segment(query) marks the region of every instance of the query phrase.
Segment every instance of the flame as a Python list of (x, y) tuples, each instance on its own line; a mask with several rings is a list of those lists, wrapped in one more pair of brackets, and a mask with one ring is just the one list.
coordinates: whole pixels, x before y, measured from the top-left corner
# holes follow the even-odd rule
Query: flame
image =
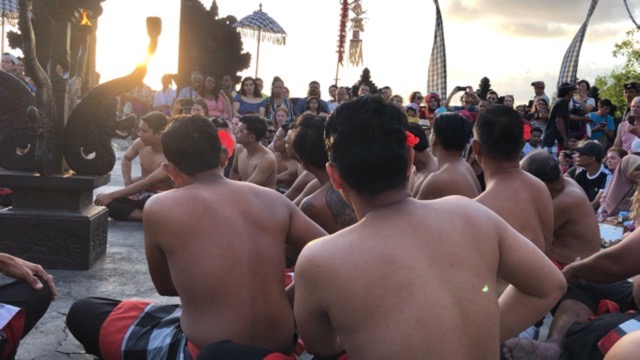
[(91, 26), (91, 22), (89, 20), (87, 16), (87, 12), (86, 10), (82, 10), (82, 20), (80, 24), (82, 26)]

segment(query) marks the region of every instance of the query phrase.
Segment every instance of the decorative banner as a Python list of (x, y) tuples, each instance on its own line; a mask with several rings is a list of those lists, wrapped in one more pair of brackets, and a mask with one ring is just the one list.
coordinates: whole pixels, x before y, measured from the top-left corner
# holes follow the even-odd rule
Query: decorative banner
[(361, 65), (363, 61), (362, 41), (360, 38), (360, 32), (364, 32), (364, 27), (363, 23), (365, 19), (361, 16), (367, 11), (363, 11), (360, 2), (362, 0), (353, 0), (350, 5), (350, 9), (355, 15), (355, 17), (350, 19), (352, 33), (352, 37), (350, 41), (349, 56), (349, 63), (356, 66)]
[(441, 12), (439, 6), (438, 0), (434, 0), (436, 8), (436, 20), (434, 38), (428, 73), (427, 92), (436, 92), (443, 98), (447, 96), (447, 79), (446, 56), (443, 25)]
[(580, 54), (582, 43), (591, 17), (598, 3), (598, 0), (592, 0), (586, 19), (578, 31), (566, 52), (563, 59), (557, 84), (558, 86), (563, 83), (567, 82), (575, 85)]
[(338, 55), (338, 64), (343, 65), (345, 45), (346, 41), (346, 26), (348, 18), (349, 10), (348, 4), (348, 0), (342, 0), (340, 20), (339, 28), (338, 51), (337, 49)]

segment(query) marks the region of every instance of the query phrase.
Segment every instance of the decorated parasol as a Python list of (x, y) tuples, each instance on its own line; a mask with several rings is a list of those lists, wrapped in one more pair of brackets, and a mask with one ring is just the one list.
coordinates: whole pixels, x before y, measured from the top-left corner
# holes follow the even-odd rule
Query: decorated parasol
[(0, 13), (2, 28), (1, 32), (2, 38), (1, 43), (0, 54), (4, 54), (5, 37), (6, 39), (5, 30), (5, 22), (6, 22), (13, 26), (16, 26), (18, 18), (18, 9), (19, 11), (17, 0), (0, 0)]
[(260, 49), (260, 45), (261, 41), (267, 41), (277, 45), (284, 45), (286, 41), (286, 32), (277, 22), (266, 13), (262, 11), (262, 4), (259, 5), (259, 10), (255, 11), (250, 15), (246, 16), (231, 26), (238, 28), (242, 36), (254, 38), (257, 40), (256, 69), (255, 76), (258, 77), (258, 69)]

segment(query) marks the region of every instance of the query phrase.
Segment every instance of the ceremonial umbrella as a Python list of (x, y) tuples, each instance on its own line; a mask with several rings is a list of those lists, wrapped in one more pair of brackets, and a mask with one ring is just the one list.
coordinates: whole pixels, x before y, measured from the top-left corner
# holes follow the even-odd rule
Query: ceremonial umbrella
[(4, 54), (5, 34), (5, 20), (14, 27), (17, 23), (19, 6), (18, 5), (17, 0), (0, 0), (0, 14), (2, 25), (2, 31), (1, 33), (2, 37), (1, 44), (1, 48), (0, 54)]
[(262, 4), (260, 4), (258, 10), (236, 22), (232, 26), (240, 29), (241, 34), (246, 37), (257, 38), (256, 69), (255, 76), (258, 77), (258, 70), (260, 47), (261, 41), (269, 41), (274, 44), (280, 45), (284, 45), (286, 41), (286, 32), (277, 22), (266, 13), (262, 11)]

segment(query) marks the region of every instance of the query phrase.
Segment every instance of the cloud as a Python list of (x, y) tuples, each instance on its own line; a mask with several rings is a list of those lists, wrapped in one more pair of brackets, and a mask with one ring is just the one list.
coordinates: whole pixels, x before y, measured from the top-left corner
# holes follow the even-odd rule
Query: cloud
[[(569, 27), (579, 27), (584, 20), (590, 4), (590, 0), (567, 0), (563, 1), (551, 0), (538, 0), (534, 2), (519, 0), (452, 0), (443, 9), (443, 16), (446, 22), (447, 18), (456, 21), (501, 21), (508, 24), (524, 23), (544, 25), (551, 24), (563, 25)], [(629, 28), (633, 27), (622, 1), (611, 1), (601, 0), (595, 10), (590, 23), (591, 26), (606, 23), (628, 21)], [(530, 29), (529, 25), (524, 27)]]

